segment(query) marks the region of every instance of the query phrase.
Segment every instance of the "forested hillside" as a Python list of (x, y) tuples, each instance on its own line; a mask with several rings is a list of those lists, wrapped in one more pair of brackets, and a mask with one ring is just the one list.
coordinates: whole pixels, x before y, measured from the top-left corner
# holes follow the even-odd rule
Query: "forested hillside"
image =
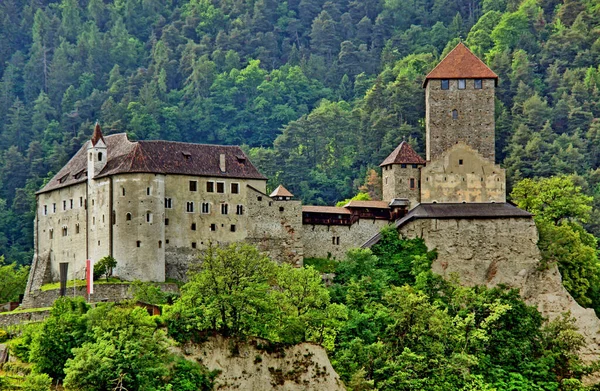
[[(367, 175), (405, 137), (423, 151), (424, 94), (421, 85), (424, 76), (460, 38), (500, 76), (497, 105), (497, 158), (508, 170), (509, 180), (563, 173), (577, 173), (579, 184), (600, 206), (600, 121), (600, 70), (600, 4), (592, 0), (329, 0), (252, 0), (2, 0), (0, 4), (0, 251), (9, 261), (30, 262), (36, 190), (71, 157), (91, 135), (93, 122), (99, 120), (107, 134), (126, 131), (132, 138), (246, 145), (253, 159), (274, 185), (282, 183), (307, 203), (330, 204), (355, 194)], [(598, 237), (599, 223), (587, 226)]]

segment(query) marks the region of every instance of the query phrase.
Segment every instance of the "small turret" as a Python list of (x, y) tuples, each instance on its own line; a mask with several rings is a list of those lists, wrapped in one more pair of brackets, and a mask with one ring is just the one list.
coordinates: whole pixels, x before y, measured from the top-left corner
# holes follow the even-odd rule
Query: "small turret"
[(88, 161), (88, 178), (93, 179), (100, 173), (105, 166), (108, 159), (107, 150), (107, 146), (102, 133), (99, 123), (97, 122), (91, 139), (87, 149)]
[(292, 199), (293, 198), (293, 194), (286, 189), (286, 188), (281, 185), (279, 185), (270, 195), (271, 198), (276, 201), (288, 201)]
[(382, 167), (383, 187), (383, 200), (389, 202), (395, 199), (409, 199), (411, 208), (417, 205), (420, 201), (420, 192), (421, 168), (425, 166), (425, 160), (420, 157), (411, 147), (406, 141), (402, 141), (399, 145), (379, 166)]

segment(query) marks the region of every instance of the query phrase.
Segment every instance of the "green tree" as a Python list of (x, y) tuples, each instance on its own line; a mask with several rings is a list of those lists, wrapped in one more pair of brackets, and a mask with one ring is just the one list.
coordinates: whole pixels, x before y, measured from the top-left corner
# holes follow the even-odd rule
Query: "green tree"
[(0, 303), (5, 303), (11, 301), (17, 301), (20, 295), (24, 293), (29, 273), (29, 266), (18, 266), (14, 263), (10, 264), (6, 264), (4, 256), (0, 256)]
[(35, 335), (31, 345), (30, 360), (38, 371), (47, 374), (55, 379), (61, 379), (65, 377), (64, 367), (67, 360), (73, 358), (73, 349), (79, 347), (87, 340), (87, 320), (85, 315), (89, 308), (82, 297), (73, 298), (63, 297), (55, 301), (51, 310), (51, 315), (43, 324), (40, 332)]
[(111, 304), (97, 307), (89, 313), (90, 340), (79, 347), (72, 349), (73, 356), (65, 365), (65, 378), (64, 382), (66, 390), (97, 391), (107, 391), (115, 389), (125, 389), (135, 391), (154, 389), (162, 383), (161, 379), (168, 373), (165, 364), (168, 360), (168, 341), (164, 332), (158, 328), (152, 317), (142, 308), (130, 308)]

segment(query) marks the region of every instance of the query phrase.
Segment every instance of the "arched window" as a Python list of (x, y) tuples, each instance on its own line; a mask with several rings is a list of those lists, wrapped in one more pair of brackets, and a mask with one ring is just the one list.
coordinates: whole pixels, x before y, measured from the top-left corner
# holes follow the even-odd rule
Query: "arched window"
[(162, 241), (159, 240), (158, 243), (158, 247), (159, 249), (162, 248)]
[(152, 213), (148, 211), (147, 213), (146, 211), (146, 219), (147, 223), (152, 223)]
[(103, 158), (103, 156), (102, 152), (98, 152), (98, 161), (99, 161), (101, 162)]
[(453, 120), (457, 120), (458, 118), (458, 112), (455, 108), (453, 111), (452, 109), (452, 118)]
[(126, 215), (126, 219), (127, 221), (131, 221), (132, 217), (131, 213), (127, 213)]

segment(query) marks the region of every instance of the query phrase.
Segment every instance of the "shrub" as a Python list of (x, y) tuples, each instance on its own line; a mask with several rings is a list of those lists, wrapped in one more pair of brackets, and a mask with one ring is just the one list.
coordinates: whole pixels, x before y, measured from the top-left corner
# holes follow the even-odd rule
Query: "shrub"
[(50, 391), (51, 389), (52, 379), (48, 375), (44, 374), (32, 374), (26, 378), (21, 388), (25, 391)]
[(8, 332), (3, 329), (0, 329), (0, 343), (2, 343), (8, 340)]

